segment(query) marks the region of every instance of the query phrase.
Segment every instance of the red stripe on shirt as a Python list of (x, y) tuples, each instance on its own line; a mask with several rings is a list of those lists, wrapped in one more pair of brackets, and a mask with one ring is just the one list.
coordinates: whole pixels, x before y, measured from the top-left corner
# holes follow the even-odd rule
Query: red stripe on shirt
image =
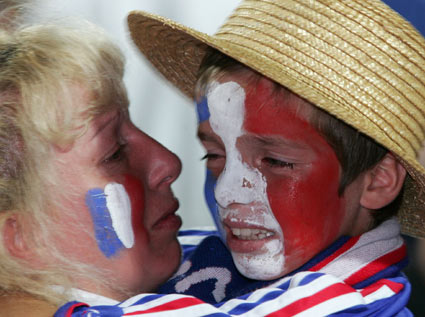
[(67, 311), (65, 316), (68, 317), (72, 317), (72, 313), (73, 314), (75, 309), (79, 307), (86, 306), (84, 307), (89, 307), (89, 305), (85, 303), (80, 303), (82, 302), (78, 303), (77, 303), (69, 307)]
[(350, 239), (337, 250), (332, 254), (326, 258), (309, 269), (309, 271), (318, 271), (336, 258), (345, 252), (357, 243), (361, 236), (357, 236)]
[(373, 284), (367, 287), (360, 291), (363, 297), (364, 297), (374, 292), (385, 285), (386, 286), (390, 288), (394, 293), (398, 293), (399, 292), (404, 288), (403, 284), (392, 281), (391, 280), (383, 279), (384, 280), (380, 280)]
[(158, 312), (162, 312), (170, 310), (175, 310), (181, 308), (192, 306), (200, 304), (204, 304), (204, 302), (198, 299), (190, 297), (189, 298), (185, 297), (186, 298), (182, 298), (169, 302), (163, 304), (146, 310), (140, 310), (124, 314), (123, 316), (130, 316), (140, 314), (144, 314)]
[(367, 279), (390, 266), (401, 261), (406, 255), (406, 246), (403, 244), (402, 246), (393, 251), (382, 256), (371, 262), (358, 271), (353, 274), (344, 280), (348, 285), (354, 285), (362, 281)]
[(308, 297), (302, 298), (279, 310), (267, 315), (268, 316), (291, 316), (295, 315), (312, 307), (322, 303), (330, 299), (346, 294), (356, 291), (351, 287), (343, 283), (338, 283), (330, 286)]

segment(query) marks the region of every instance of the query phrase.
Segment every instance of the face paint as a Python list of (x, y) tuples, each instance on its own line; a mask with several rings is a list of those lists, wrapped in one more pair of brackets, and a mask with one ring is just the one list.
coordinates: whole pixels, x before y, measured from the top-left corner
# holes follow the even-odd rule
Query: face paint
[(206, 178), (204, 186), (204, 193), (207, 205), (214, 222), (217, 228), (224, 243), (225, 243), (225, 233), (224, 229), (222, 225), (217, 205), (214, 194), (216, 183), (216, 179), (212, 173), (208, 168), (206, 174)]
[(86, 203), (90, 210), (93, 221), (96, 240), (100, 249), (107, 258), (115, 255), (123, 248), (131, 248), (134, 244), (134, 236), (132, 224), (132, 220), (131, 203), (128, 195), (123, 185), (115, 183), (110, 183), (105, 186), (105, 189), (95, 188), (88, 191), (86, 195)]
[(131, 204), (133, 230), (136, 238), (145, 237), (144, 222), (144, 189), (141, 181), (137, 178), (131, 175), (125, 175), (123, 183), (129, 197)]
[[(236, 82), (212, 83), (207, 92), (210, 119), (199, 126), (201, 140), (211, 155), (207, 164), (211, 169), (208, 174), (205, 190), (210, 211), (220, 223), (224, 238), (241, 273), (254, 279), (268, 279), (280, 277), (301, 266), (349, 229), (350, 213), (357, 212), (356, 207), (347, 212), (345, 197), (338, 194), (340, 171), (340, 165), (334, 150), (310, 123), (307, 119), (312, 107), (295, 95), (276, 90), (274, 83), (264, 77), (253, 84), (248, 84), (245, 90)], [(217, 205), (210, 203), (213, 189)], [(235, 75), (236, 80), (246, 82), (246, 78)]]
[[(271, 210), (267, 195), (267, 182), (259, 170), (250, 166), (244, 162), (236, 145), (237, 139), (245, 133), (242, 128), (245, 114), (245, 91), (240, 85), (234, 82), (227, 82), (222, 84), (212, 83), (208, 91), (207, 97), (210, 116), (209, 121), (212, 129), (221, 139), (224, 145), (226, 153), (226, 163), (223, 171), (218, 178), (215, 190), (215, 196), (218, 206), (220, 218), (226, 229), (226, 241), (231, 251), (235, 264), (240, 272), (248, 277), (258, 279), (269, 279), (279, 275), (284, 266), (283, 248), (284, 248), (282, 231)], [(250, 251), (256, 250), (253, 255)]]
[[(296, 162), (293, 169), (278, 169), (264, 168), (263, 172), (268, 182), (267, 193), (274, 214), (281, 227), (285, 237), (285, 262), (295, 268), (303, 264), (313, 256), (336, 239), (340, 234), (343, 219), (345, 215), (345, 200), (338, 194), (340, 171), (340, 164), (333, 149), (308, 121), (300, 114), (308, 112), (308, 105), (300, 103), (294, 95), (289, 96), (285, 95), (273, 96), (271, 92), (273, 88), (271, 81), (261, 80), (247, 96), (244, 129), (249, 133), (261, 136), (277, 136), (291, 145), (277, 153), (285, 160)], [(293, 148), (302, 147), (302, 152)]]
[(132, 229), (131, 210), (131, 205), (129, 197), (123, 185), (115, 183), (111, 183), (106, 185), (104, 190), (106, 197), (106, 205), (111, 217), (112, 222), (112, 226), (118, 237), (118, 238), (123, 244), (127, 248), (131, 248), (134, 244), (134, 234)]
[[(207, 205), (209, 210), (217, 229), (218, 230), (223, 241), (225, 244), (225, 232), (221, 222), (214, 194), (216, 183), (216, 179), (209, 169), (207, 167), (206, 172), (206, 176), (204, 186), (204, 194)], [(200, 102), (196, 102), (196, 108), (198, 123), (199, 124), (205, 121), (209, 120), (210, 116), (208, 105), (208, 101), (206, 97), (203, 97)]]
[(198, 119), (198, 124), (205, 121), (209, 119), (210, 115), (208, 107), (208, 103), (207, 98), (204, 97), (201, 101), (196, 104), (197, 115)]

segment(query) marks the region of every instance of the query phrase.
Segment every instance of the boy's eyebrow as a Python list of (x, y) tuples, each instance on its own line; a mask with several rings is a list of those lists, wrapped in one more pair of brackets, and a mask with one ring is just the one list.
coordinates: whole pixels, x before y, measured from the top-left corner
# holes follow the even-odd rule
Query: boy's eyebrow
[[(261, 146), (272, 146), (276, 147), (277, 146), (290, 147), (296, 149), (304, 150), (309, 149), (309, 146), (303, 143), (298, 142), (287, 139), (277, 135), (268, 136), (260, 135), (250, 135), (240, 136), (242, 142), (246, 144), (252, 143), (251, 144), (255, 143)], [(200, 130), (198, 130), (197, 136), (201, 141), (205, 142), (209, 142), (220, 143), (220, 140), (215, 136)]]
[(198, 129), (197, 136), (201, 141), (210, 142), (217, 142), (217, 138), (212, 135), (199, 130)]
[[(256, 135), (252, 135), (248, 138), (252, 141), (260, 145), (265, 146), (283, 146), (300, 149), (309, 149), (308, 145), (305, 144), (301, 142), (297, 142), (289, 139), (284, 138), (281, 136), (270, 136)], [(246, 142), (250, 142), (247, 139)]]

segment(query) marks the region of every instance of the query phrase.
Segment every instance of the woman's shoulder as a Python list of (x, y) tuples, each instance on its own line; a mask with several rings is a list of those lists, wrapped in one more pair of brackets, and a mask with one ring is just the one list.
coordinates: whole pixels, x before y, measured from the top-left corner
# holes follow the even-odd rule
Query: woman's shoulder
[(16, 316), (18, 317), (23, 316), (42, 317), (53, 316), (57, 309), (57, 307), (49, 302), (34, 297), (30, 295), (24, 294), (15, 294), (11, 295), (4, 295), (0, 296), (0, 317), (5, 317)]

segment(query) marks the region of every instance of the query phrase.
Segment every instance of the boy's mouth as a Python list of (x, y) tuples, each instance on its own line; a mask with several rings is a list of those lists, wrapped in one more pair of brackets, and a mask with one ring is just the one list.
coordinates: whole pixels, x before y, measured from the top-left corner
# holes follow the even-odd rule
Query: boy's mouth
[(242, 228), (230, 228), (230, 230), (234, 236), (238, 239), (243, 240), (260, 240), (271, 237), (275, 234), (274, 232), (262, 229)]
[(276, 233), (276, 232), (262, 228), (249, 228), (241, 224), (236, 227), (234, 223), (233, 226), (224, 225), (226, 233), (226, 243), (229, 249), (233, 252), (245, 254), (250, 254), (255, 255), (262, 254), (268, 252), (265, 245), (279, 236)]
[(257, 255), (269, 252), (268, 245), (273, 241), (282, 239), (279, 233), (279, 226), (273, 216), (263, 204), (249, 204), (251, 205), (235, 206), (239, 208), (228, 208), (219, 210), (221, 219), (222, 226), (225, 232), (225, 237), (226, 243), (231, 252), (246, 254)]

